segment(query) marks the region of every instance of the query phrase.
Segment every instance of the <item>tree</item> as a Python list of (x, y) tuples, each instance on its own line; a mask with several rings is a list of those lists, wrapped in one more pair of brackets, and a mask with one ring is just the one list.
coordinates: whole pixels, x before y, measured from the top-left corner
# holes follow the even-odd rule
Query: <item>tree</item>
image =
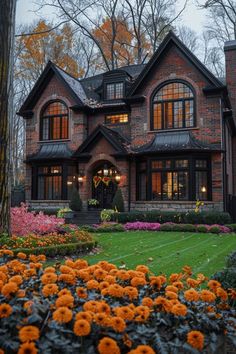
[(16, 0), (1, 0), (0, 23), (0, 39), (1, 43), (0, 60), (0, 136), (0, 233), (3, 232), (10, 234), (10, 159), (10, 127), (12, 99), (13, 60), (13, 48), (14, 28), (15, 18)]
[(197, 50), (198, 52), (199, 42), (198, 44), (199, 39), (195, 31), (194, 31), (190, 28), (186, 26), (179, 26), (177, 30), (177, 34), (179, 38), (187, 47), (190, 51), (196, 54)]

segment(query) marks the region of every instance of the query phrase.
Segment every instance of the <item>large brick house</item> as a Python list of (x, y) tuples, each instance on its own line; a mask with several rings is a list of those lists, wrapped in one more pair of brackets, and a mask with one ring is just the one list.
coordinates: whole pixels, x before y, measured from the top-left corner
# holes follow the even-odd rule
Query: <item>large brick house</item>
[(186, 210), (193, 209), (197, 199), (205, 202), (205, 209), (226, 210), (228, 198), (236, 193), (236, 166), (235, 160), (236, 152), (235, 134), (236, 110), (236, 41), (225, 44), (226, 66), (226, 83), (214, 76), (188, 49), (171, 31), (147, 64), (127, 66), (91, 77), (80, 80), (72, 77), (50, 61), (18, 113), (26, 119), (26, 199), (34, 207), (59, 207), (67, 205), (75, 188), (79, 189), (85, 211), (88, 199), (93, 198), (98, 200), (101, 208), (109, 208), (118, 185), (122, 192), (126, 210), (147, 210), (151, 209)]

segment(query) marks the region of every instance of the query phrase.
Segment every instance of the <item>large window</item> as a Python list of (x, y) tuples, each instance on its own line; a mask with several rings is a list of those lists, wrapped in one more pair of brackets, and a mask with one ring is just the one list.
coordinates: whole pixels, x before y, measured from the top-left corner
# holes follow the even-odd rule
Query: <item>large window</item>
[(61, 200), (62, 198), (62, 166), (41, 166), (43, 167), (38, 167), (38, 199), (41, 200)]
[(127, 123), (129, 118), (127, 113), (123, 114), (119, 114), (107, 115), (105, 118), (105, 122), (108, 124), (118, 124)]
[(124, 83), (122, 82), (117, 82), (119, 83), (115, 83), (107, 84), (106, 87), (106, 98), (107, 100), (118, 99), (123, 98), (124, 92)]
[(68, 139), (68, 110), (65, 104), (60, 101), (56, 101), (48, 104), (41, 114), (40, 137), (41, 140), (55, 140)]
[(177, 158), (173, 159), (150, 159), (137, 164), (137, 200), (175, 201), (198, 200), (210, 200), (210, 164), (208, 159), (188, 158)]
[(194, 95), (191, 88), (184, 83), (180, 82), (172, 82), (166, 84), (159, 89), (155, 94), (152, 101), (152, 106), (151, 129), (154, 130), (170, 129), (183, 128), (189, 128), (195, 125), (194, 99)]

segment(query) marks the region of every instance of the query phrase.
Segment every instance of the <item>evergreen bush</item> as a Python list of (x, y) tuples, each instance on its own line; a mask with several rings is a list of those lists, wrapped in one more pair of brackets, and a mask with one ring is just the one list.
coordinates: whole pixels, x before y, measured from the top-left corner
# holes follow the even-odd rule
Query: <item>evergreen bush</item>
[(74, 189), (73, 190), (73, 194), (69, 205), (70, 209), (72, 209), (74, 211), (81, 211), (82, 209), (82, 201), (79, 194), (78, 190)]
[(118, 210), (118, 212), (124, 212), (124, 202), (122, 193), (120, 188), (117, 188), (117, 190), (114, 196), (112, 203), (112, 207), (114, 210)]

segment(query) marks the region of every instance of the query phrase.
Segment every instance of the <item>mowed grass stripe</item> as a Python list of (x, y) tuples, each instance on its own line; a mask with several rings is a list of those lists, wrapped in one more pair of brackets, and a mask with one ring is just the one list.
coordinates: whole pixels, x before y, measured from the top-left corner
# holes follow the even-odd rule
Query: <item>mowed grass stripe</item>
[(132, 268), (139, 264), (147, 264), (153, 272), (158, 273), (163, 272), (167, 274), (174, 272), (179, 272), (184, 265), (187, 264), (193, 267), (194, 273), (202, 265), (201, 271), (209, 276), (214, 272), (222, 268), (225, 257), (230, 251), (236, 249), (236, 234), (221, 235), (193, 233), (167, 232), (158, 232), (138, 231), (136, 232), (99, 234), (98, 241), (103, 250), (98, 254), (84, 257), (92, 264), (100, 260), (108, 260), (119, 266), (124, 263), (128, 268)]

